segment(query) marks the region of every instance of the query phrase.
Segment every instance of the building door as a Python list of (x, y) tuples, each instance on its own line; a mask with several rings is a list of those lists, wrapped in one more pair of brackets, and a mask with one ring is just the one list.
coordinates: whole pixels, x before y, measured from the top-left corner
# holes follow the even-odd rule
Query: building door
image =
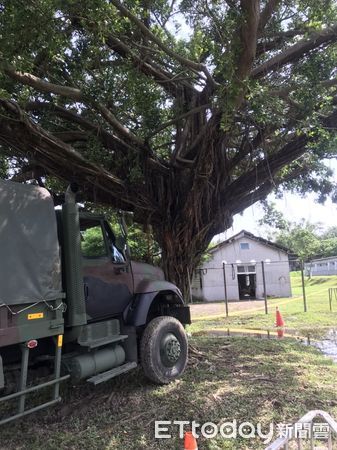
[(256, 269), (254, 265), (237, 266), (237, 273), (239, 296), (240, 300), (247, 300), (256, 298)]

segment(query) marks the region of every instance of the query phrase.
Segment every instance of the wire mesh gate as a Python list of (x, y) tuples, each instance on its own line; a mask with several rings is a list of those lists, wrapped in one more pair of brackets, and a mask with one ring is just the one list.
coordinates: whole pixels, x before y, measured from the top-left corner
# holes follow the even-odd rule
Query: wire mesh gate
[[(337, 423), (329, 414), (321, 410), (312, 410), (306, 414), (297, 422), (289, 428), (285, 436), (280, 437), (267, 447), (264, 450), (289, 450), (293, 449), (302, 450), (309, 449), (313, 450), (317, 449), (324, 450), (322, 449), (331, 450), (337, 447), (333, 447), (333, 437), (337, 437)], [(324, 420), (324, 423), (319, 422), (319, 426), (313, 421), (318, 417)], [(315, 446), (318, 442), (320, 443), (319, 447)], [(316, 426), (317, 431), (314, 430)]]

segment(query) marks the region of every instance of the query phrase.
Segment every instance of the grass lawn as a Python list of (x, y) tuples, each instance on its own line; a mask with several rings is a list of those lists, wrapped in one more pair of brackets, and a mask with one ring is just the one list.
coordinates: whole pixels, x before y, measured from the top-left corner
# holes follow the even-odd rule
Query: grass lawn
[(192, 325), (189, 329), (192, 334), (198, 332), (205, 332), (211, 330), (227, 330), (228, 328), (241, 329), (241, 328), (270, 330), (275, 328), (275, 309), (278, 305), (286, 325), (286, 330), (292, 331), (296, 331), (300, 334), (316, 336), (322, 336), (328, 329), (337, 325), (337, 301), (333, 300), (333, 312), (329, 311), (328, 289), (332, 287), (337, 287), (337, 276), (321, 277), (314, 277), (310, 280), (306, 279), (305, 284), (307, 303), (307, 313), (304, 312), (301, 277), (298, 273), (291, 277), (293, 298), (289, 299), (268, 299), (268, 305), (269, 313), (267, 316), (262, 309), (255, 310), (253, 309), (230, 313), (227, 319), (224, 314), (210, 316), (198, 317), (194, 320)]
[[(88, 449), (128, 449), (183, 449), (182, 441), (178, 436), (178, 428), (172, 428), (172, 439), (154, 440), (154, 420), (195, 420), (202, 424), (209, 421), (219, 424), (224, 421), (250, 421), (255, 424), (259, 422), (268, 428), (270, 422), (281, 423), (291, 423), (311, 409), (325, 409), (337, 418), (337, 392), (336, 388), (337, 366), (312, 347), (306, 347), (290, 340), (278, 341), (241, 338), (222, 338), (214, 339), (199, 337), (191, 340), (192, 349), (188, 369), (182, 379), (168, 386), (156, 387), (147, 382), (140, 371), (133, 372), (95, 388), (84, 384), (75, 388), (65, 387), (61, 390), (65, 403), (0, 429), (0, 449)], [(199, 449), (226, 449), (245, 450), (262, 449), (266, 446), (258, 439), (226, 440), (216, 438), (199, 440)]]
[[(212, 338), (207, 335), (211, 329), (224, 330), (228, 328), (272, 328), (274, 321), (273, 307), (279, 304), (287, 326), (300, 331), (315, 330), (323, 334), (327, 328), (337, 324), (337, 314), (328, 310), (327, 288), (337, 284), (337, 277), (314, 279), (306, 282), (308, 298), (308, 313), (303, 313), (299, 276), (294, 276), (293, 281), (293, 292), (299, 296), (292, 299), (269, 300), (271, 314), (266, 316), (260, 311), (245, 311), (227, 319), (222, 315), (197, 320), (189, 327), (191, 348), (188, 369), (181, 379), (167, 386), (154, 386), (145, 379), (140, 368), (134, 371), (96, 387), (84, 383), (78, 386), (64, 385), (61, 390), (63, 403), (0, 429), (0, 449), (59, 450), (68, 449), (141, 450), (182, 450), (184, 442), (179, 438), (177, 425), (171, 428), (172, 439), (154, 439), (154, 420), (177, 420), (196, 421), (202, 424), (209, 421), (218, 424), (236, 419), (240, 423), (246, 421), (256, 424), (260, 422), (266, 431), (271, 423), (293, 423), (311, 409), (323, 409), (337, 419), (337, 365), (313, 347), (304, 345), (293, 339), (275, 340), (219, 336)], [(201, 438), (198, 443), (200, 450), (263, 450), (265, 446), (260, 439), (249, 439), (225, 440), (219, 437), (211, 439)]]

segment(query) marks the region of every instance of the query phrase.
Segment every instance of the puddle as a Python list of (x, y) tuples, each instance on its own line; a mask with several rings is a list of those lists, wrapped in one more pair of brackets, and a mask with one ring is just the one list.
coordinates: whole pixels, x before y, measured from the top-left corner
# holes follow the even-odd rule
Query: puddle
[(337, 331), (336, 329), (333, 329), (329, 330), (325, 337), (321, 339), (314, 342), (313, 345), (317, 348), (321, 350), (325, 355), (331, 357), (336, 363), (337, 361)]
[[(260, 338), (263, 339), (278, 339), (289, 338), (296, 339), (300, 341), (310, 345), (312, 341), (311, 336), (301, 336), (298, 332), (291, 330), (280, 329), (272, 330), (248, 329), (244, 329), (240, 328), (236, 329), (232, 328), (227, 329), (223, 328), (224, 329), (219, 329), (200, 331), (192, 334), (196, 336), (200, 336), (205, 335), (212, 337), (224, 337), (226, 336), (231, 337), (231, 336)], [(336, 339), (337, 341), (337, 334)]]
[(311, 336), (308, 334), (302, 335), (295, 330), (280, 329), (272, 330), (244, 329), (222, 328), (224, 329), (217, 329), (197, 332), (192, 334), (196, 336), (223, 337), (249, 337), (263, 339), (284, 339), (289, 338), (298, 340), (301, 343), (307, 345), (311, 345), (317, 348), (325, 355), (331, 358), (337, 363), (337, 329), (331, 329), (326, 333), (325, 337), (317, 339), (317, 337)]

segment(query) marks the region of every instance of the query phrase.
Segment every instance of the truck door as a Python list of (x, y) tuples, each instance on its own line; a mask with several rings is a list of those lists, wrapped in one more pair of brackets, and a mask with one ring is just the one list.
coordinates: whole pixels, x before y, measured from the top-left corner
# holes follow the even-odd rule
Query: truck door
[(116, 248), (114, 235), (105, 220), (80, 217), (81, 239), (81, 245), (84, 280), (85, 295), (88, 320), (98, 320), (121, 314), (130, 302), (133, 294), (133, 281), (130, 266), (130, 262), (126, 259), (122, 249)]

